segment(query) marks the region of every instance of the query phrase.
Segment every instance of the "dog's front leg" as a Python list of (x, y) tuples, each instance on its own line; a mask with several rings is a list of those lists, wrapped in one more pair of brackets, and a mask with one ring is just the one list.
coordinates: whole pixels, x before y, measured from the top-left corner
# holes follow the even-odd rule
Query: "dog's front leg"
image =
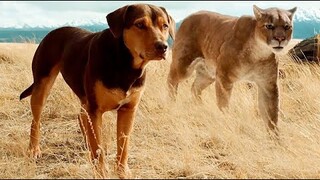
[(127, 162), (128, 162), (128, 146), (130, 138), (130, 134), (132, 130), (136, 108), (137, 107), (133, 107), (126, 106), (122, 107), (118, 110), (117, 125), (117, 168), (118, 174), (120, 178), (127, 178), (131, 175), (130, 172)]
[(102, 178), (106, 178), (106, 170), (104, 162), (104, 151), (102, 147), (101, 140), (102, 117), (102, 113), (98, 112), (93, 112), (95, 113), (89, 113), (89, 118), (83, 120), (87, 120), (85, 128), (88, 128), (85, 130), (86, 134), (86, 140), (87, 140), (93, 161), (93, 162), (98, 173), (97, 177)]

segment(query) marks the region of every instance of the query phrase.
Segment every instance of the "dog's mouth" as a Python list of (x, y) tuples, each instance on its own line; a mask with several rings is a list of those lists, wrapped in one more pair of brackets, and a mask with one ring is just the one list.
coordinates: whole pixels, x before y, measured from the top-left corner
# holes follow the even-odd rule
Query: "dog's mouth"
[(141, 59), (145, 59), (144, 55), (143, 54), (139, 54), (139, 56)]
[(163, 54), (159, 54), (153, 58), (151, 59), (154, 60), (166, 60), (166, 55), (168, 54), (164, 53), (161, 53)]
[(165, 52), (166, 53), (162, 53), (157, 56), (161, 59), (159, 60), (166, 60), (167, 53)]
[(163, 53), (159, 53), (153, 52), (155, 53), (150, 53), (146, 52), (148, 53), (140, 53), (139, 56), (141, 59), (146, 60), (166, 60), (167, 54), (167, 52)]

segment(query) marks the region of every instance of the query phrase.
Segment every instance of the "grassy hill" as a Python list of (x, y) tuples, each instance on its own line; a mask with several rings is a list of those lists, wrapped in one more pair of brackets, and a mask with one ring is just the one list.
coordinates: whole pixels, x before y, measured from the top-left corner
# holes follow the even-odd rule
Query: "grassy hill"
[[(249, 88), (245, 82), (240, 82), (235, 85), (228, 114), (221, 113), (216, 105), (215, 90), (213, 85), (206, 89), (203, 94), (203, 104), (197, 104), (192, 101), (190, 90), (193, 77), (181, 84), (176, 103), (170, 102), (167, 97), (166, 80), (171, 60), (150, 63), (147, 68), (147, 80), (145, 93), (140, 104), (134, 126), (130, 147), (129, 164), (134, 178), (320, 178), (320, 146), (319, 142), (320, 134), (320, 67), (312, 64), (296, 64), (286, 55), (279, 56), (280, 66), (285, 75), (279, 82), (280, 88), (280, 104), (281, 108), (279, 126), (281, 136), (279, 144), (269, 139), (263, 121), (260, 117), (257, 108), (257, 87)], [(41, 138), (42, 158), (35, 161), (29, 158), (27, 154), (30, 127), (32, 118), (28, 98), (20, 102), (18, 98), (21, 92), (32, 83), (31, 63), (33, 55), (37, 45), (29, 43), (23, 44), (0, 44), (0, 126), (1, 130), (0, 147), (0, 178), (93, 178), (92, 167), (88, 160), (89, 152), (85, 146), (78, 123), (77, 116), (80, 109), (79, 101), (59, 75), (48, 99), (42, 115)], [(103, 131), (103, 146), (106, 150), (110, 177), (116, 178), (114, 173), (116, 146), (116, 112), (108, 112), (104, 114)]]

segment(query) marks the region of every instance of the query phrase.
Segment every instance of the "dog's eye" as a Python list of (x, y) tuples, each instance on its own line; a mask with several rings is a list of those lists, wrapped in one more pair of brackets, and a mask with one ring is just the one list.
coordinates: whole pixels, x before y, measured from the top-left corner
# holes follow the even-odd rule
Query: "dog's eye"
[(292, 27), (289, 25), (285, 25), (284, 28), (286, 30), (290, 30)]
[(140, 22), (141, 23), (136, 23), (135, 26), (140, 29), (144, 29), (145, 28), (144, 24)]
[(167, 24), (163, 24), (163, 28), (164, 30), (168, 29), (169, 26)]
[(274, 27), (272, 24), (267, 24), (265, 25), (266, 29), (267, 29), (271, 30), (275, 28)]

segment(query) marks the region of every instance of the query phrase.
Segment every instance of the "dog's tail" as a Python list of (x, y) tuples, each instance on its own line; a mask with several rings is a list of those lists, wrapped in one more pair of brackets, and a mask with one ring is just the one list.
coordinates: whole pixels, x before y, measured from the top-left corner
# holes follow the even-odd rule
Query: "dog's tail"
[(21, 100), (31, 95), (32, 93), (33, 87), (33, 83), (32, 85), (22, 92), (20, 96), (20, 100)]

